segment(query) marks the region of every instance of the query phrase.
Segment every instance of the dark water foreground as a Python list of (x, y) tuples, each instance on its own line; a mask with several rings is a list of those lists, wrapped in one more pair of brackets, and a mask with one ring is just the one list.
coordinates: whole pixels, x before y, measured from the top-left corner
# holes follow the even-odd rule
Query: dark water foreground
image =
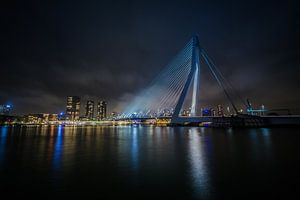
[(258, 129), (222, 129), (179, 127), (144, 127), (140, 126), (108, 127), (45, 127), (38, 126), (34, 127), (0, 127), (0, 199), (114, 199), (124, 199), (128, 197), (132, 199), (239, 199), (256, 199), (267, 198), (286, 199), (300, 195), (300, 130), (296, 128)]

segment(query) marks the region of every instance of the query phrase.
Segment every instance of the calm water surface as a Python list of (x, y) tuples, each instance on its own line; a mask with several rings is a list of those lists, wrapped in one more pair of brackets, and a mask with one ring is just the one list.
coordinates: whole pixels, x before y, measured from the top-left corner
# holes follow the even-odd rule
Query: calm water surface
[(292, 197), (300, 196), (300, 129), (295, 128), (257, 129), (221, 129), (178, 127), (132, 126), (82, 127), (43, 126), (21, 127), (12, 127), (2, 126), (0, 130), (0, 199), (55, 199), (59, 198), (72, 199), (122, 199), (128, 198), (135, 199), (228, 199), (260, 199), (264, 197), (280, 199), (288, 199)]

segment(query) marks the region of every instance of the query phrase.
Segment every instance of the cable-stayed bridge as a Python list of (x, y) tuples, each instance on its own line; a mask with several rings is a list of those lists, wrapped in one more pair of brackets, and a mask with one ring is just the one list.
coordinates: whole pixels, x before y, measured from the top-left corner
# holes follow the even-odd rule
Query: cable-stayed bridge
[[(238, 114), (238, 110), (234, 102), (233, 95), (238, 96), (231, 84), (227, 81), (208, 55), (204, 48), (202, 48), (197, 35), (194, 35), (184, 47), (150, 84), (150, 85), (140, 92), (124, 110), (122, 114), (118, 116), (118, 120), (129, 119), (170, 119), (172, 124), (179, 124), (191, 122), (200, 122), (211, 121), (213, 117), (203, 117), (199, 112), (199, 97), (201, 94), (199, 87), (201, 70), (203, 67), (207, 67), (215, 81), (223, 91), (235, 114)], [(188, 108), (188, 115), (183, 115), (183, 107), (185, 104)], [(241, 102), (247, 107), (247, 106), (240, 97)]]

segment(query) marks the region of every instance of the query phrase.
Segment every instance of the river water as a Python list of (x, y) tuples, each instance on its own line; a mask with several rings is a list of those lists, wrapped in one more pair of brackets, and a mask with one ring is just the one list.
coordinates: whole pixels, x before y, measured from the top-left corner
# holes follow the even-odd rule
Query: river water
[(184, 199), (261, 199), (261, 197), (284, 199), (300, 196), (300, 128), (219, 129), (190, 127), (121, 126), (68, 127), (58, 126), (1, 126), (0, 131), (0, 199), (88, 199)]

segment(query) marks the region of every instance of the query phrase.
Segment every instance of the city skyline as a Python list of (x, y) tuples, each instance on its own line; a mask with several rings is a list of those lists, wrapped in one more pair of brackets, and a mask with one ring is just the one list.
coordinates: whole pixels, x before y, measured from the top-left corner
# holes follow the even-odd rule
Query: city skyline
[[(297, 35), (298, 31), (294, 16), (296, 8), (291, 1), (287, 1), (283, 4), (272, 4), (267, 1), (262, 2), (254, 1), (245, 3), (237, 2), (220, 2), (216, 8), (212, 2), (192, 1), (172, 1), (172, 3), (148, 1), (114, 2), (83, 4), (76, 2), (70, 4), (63, 1), (59, 3), (30, 2), (8, 3), (4, 6), (3, 18), (4, 30), (1, 35), (4, 40), (1, 50), (2, 57), (1, 62), (2, 75), (0, 90), (0, 104), (10, 103), (14, 106), (13, 114), (40, 113), (58, 113), (64, 110), (66, 96), (70, 94), (80, 96), (84, 102), (88, 100), (104, 99), (109, 102), (109, 110), (120, 112), (133, 98), (140, 91), (153, 79), (194, 33), (199, 34), (200, 42), (209, 52), (226, 76), (237, 88), (243, 98), (249, 98), (254, 104), (259, 105), (263, 104), (270, 108), (282, 108), (299, 109), (300, 94), (298, 92), (299, 78), (299, 61), (296, 59), (299, 51)], [(211, 81), (207, 80), (207, 90), (212, 92), (202, 96), (207, 97), (207, 102), (214, 105), (223, 104), (219, 97), (221, 93), (211, 86)]]

